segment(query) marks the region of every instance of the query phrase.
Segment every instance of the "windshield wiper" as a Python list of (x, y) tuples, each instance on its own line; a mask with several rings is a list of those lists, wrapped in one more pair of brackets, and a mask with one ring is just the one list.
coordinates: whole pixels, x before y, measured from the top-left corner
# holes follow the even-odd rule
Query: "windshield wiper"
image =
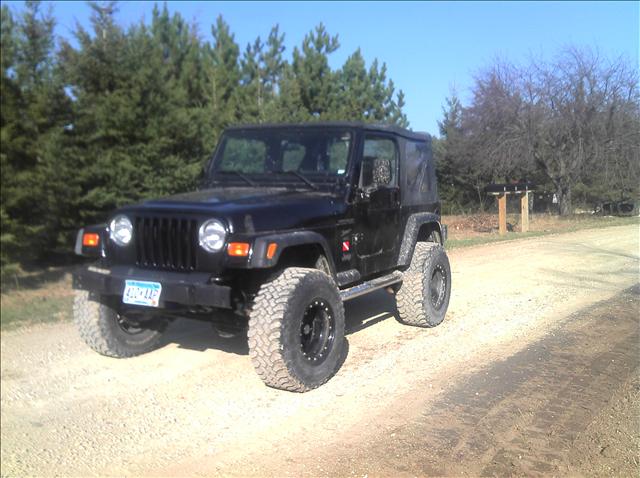
[(303, 175), (296, 171), (292, 170), (287, 170), (289, 171), (284, 171), (282, 172), (286, 174), (290, 174), (294, 175), (300, 179), (304, 182), (310, 187), (315, 190), (319, 189), (317, 185), (312, 182), (307, 178)]
[(246, 182), (251, 186), (256, 186), (256, 183), (242, 173), (237, 171), (217, 171), (216, 174), (235, 174)]

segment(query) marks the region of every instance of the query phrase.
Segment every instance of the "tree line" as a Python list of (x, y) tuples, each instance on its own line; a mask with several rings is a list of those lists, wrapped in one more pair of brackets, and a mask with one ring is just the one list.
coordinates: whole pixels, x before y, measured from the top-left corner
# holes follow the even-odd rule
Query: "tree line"
[(47, 260), (70, 251), (78, 226), (102, 221), (111, 210), (126, 203), (194, 188), (200, 170), (210, 156), (222, 130), (230, 124), (330, 120), (358, 120), (409, 126), (404, 109), (404, 95), (388, 76), (386, 65), (375, 60), (368, 66), (359, 49), (352, 53), (340, 68), (331, 68), (329, 58), (340, 46), (338, 36), (330, 35), (320, 23), (287, 55), (283, 33), (276, 24), (265, 39), (259, 37), (242, 49), (221, 15), (210, 28), (210, 35), (203, 35), (177, 13), (169, 14), (167, 7), (155, 7), (150, 21), (124, 28), (115, 21), (116, 3), (91, 3), (90, 29), (75, 26), (73, 43), (54, 34), (55, 22), (52, 10), (35, 1), (27, 1), (21, 14), (15, 14), (4, 4), (1, 11), (1, 54), (2, 62), (0, 126), (1, 130), (1, 264), (4, 272), (13, 264)]
[(575, 205), (590, 208), (600, 201), (640, 198), (640, 100), (638, 68), (624, 57), (610, 59), (590, 48), (566, 47), (549, 61), (534, 57), (524, 65), (498, 60), (475, 76), (468, 104), (464, 106), (456, 93), (448, 97), (440, 125), (440, 138), (436, 145), (441, 194), (446, 210), (456, 212), (486, 206), (485, 186), (490, 183), (530, 180), (540, 188), (556, 195), (561, 215), (572, 214)]
[[(73, 43), (54, 34), (54, 12), (31, 0), (18, 15), (3, 4), (1, 11), (0, 154), (1, 177), (0, 227), (1, 264), (3, 275), (16, 264), (38, 263), (70, 253), (78, 226), (99, 222), (118, 205), (194, 188), (201, 169), (212, 152), (223, 129), (231, 124), (331, 120), (358, 120), (409, 126), (404, 110), (404, 93), (396, 89), (384, 64), (374, 60), (368, 66), (358, 49), (339, 68), (331, 68), (329, 58), (340, 46), (338, 37), (330, 35), (320, 23), (290, 53), (285, 50), (283, 33), (276, 24), (267, 35), (241, 48), (224, 18), (218, 17), (206, 35), (168, 8), (155, 6), (150, 20), (124, 28), (115, 21), (117, 3), (91, 3), (90, 29), (76, 25)], [(484, 187), (490, 183), (528, 180), (558, 196), (561, 214), (570, 214), (576, 204), (591, 205), (599, 200), (638, 197), (640, 185), (640, 101), (638, 68), (622, 57), (610, 59), (593, 50), (567, 47), (550, 60), (533, 58), (523, 65), (499, 60), (476, 73), (467, 101), (454, 94), (447, 98), (434, 147), (440, 193), (445, 213), (462, 213), (487, 207)]]

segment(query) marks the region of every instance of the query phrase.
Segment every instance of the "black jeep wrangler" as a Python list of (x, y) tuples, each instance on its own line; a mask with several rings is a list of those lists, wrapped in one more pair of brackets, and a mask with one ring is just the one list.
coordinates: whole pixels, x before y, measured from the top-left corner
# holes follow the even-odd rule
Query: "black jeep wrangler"
[(396, 295), (400, 322), (428, 328), (442, 323), (448, 306), (451, 283), (450, 265), (443, 246), (447, 230), (440, 222), (440, 208), (429, 136), (390, 126), (336, 122), (305, 124), (243, 126), (227, 129), (203, 174), (201, 185), (197, 191), (121, 208), (110, 216), (107, 224), (87, 227), (78, 231), (76, 253), (95, 259), (75, 272), (72, 284), (77, 291), (73, 314), (83, 340), (98, 353), (115, 357), (130, 357), (155, 348), (171, 319), (181, 317), (211, 321), (222, 335), (247, 330), (250, 355), (256, 371), (268, 386), (302, 393), (322, 385), (337, 371), (344, 357), (345, 320), (343, 302), (383, 287)]

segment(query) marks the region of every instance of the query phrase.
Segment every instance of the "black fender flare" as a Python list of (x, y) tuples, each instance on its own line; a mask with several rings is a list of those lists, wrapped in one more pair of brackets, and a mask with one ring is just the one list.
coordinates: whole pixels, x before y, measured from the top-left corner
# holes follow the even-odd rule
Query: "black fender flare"
[[(283, 251), (292, 246), (309, 245), (320, 246), (324, 253), (330, 268), (332, 276), (335, 278), (335, 266), (332, 254), (326, 239), (321, 234), (311, 231), (294, 231), (292, 232), (280, 233), (257, 237), (254, 242), (253, 249), (249, 265), (250, 268), (268, 268), (276, 266)], [(277, 247), (275, 255), (270, 259), (267, 258), (267, 250), (270, 243), (276, 243)]]
[(406, 224), (404, 236), (402, 241), (398, 258), (398, 267), (408, 267), (411, 261), (417, 240), (420, 228), (425, 224), (431, 223), (435, 225), (439, 233), (443, 243), (446, 239), (446, 227), (440, 223), (440, 216), (434, 213), (425, 212), (423, 213), (416, 213), (409, 216)]

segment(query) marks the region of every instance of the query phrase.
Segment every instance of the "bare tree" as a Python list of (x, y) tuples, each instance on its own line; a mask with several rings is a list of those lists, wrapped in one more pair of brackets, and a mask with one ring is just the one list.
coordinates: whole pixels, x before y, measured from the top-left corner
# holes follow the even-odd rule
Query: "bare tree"
[(462, 109), (460, 142), (458, 156), (471, 169), (478, 180), (509, 180), (542, 173), (554, 185), (559, 201), (561, 215), (573, 212), (572, 194), (576, 185), (581, 182), (626, 194), (637, 194), (640, 182), (640, 101), (638, 73), (625, 58), (608, 61), (596, 51), (570, 47), (563, 50), (550, 63), (533, 58), (526, 67), (519, 67), (504, 61), (498, 61), (475, 77), (471, 105)]
[[(574, 48), (567, 48), (551, 63), (535, 62), (522, 85), (528, 96), (523, 137), (527, 142), (527, 148), (535, 161), (555, 185), (562, 215), (572, 213), (572, 190), (578, 181), (585, 178), (596, 178), (601, 181), (603, 172), (608, 187), (613, 187), (611, 174), (620, 176), (622, 163), (629, 166), (640, 145), (638, 141), (638, 77), (622, 58), (609, 62), (594, 51)], [(622, 181), (617, 187), (625, 187)]]
[(521, 175), (523, 167), (521, 132), (519, 121), (523, 106), (522, 97), (519, 87), (519, 71), (512, 65), (498, 60), (493, 67), (476, 76), (472, 104), (467, 108), (463, 123), (472, 138), (474, 157), (479, 166), (494, 179), (509, 179)]

